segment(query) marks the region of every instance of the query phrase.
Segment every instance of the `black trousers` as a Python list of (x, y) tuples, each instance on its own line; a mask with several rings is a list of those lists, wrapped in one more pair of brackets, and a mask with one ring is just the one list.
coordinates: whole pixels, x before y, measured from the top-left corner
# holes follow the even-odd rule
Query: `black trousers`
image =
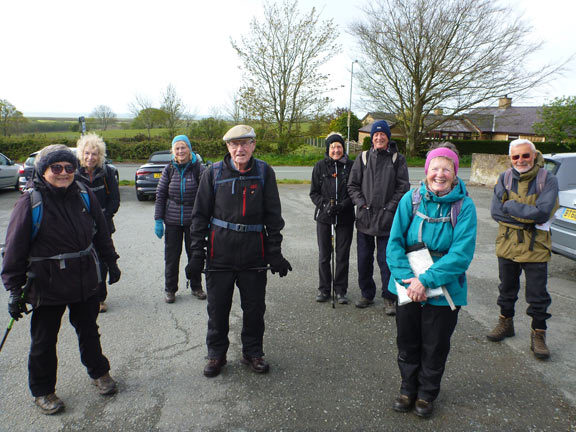
[(264, 356), (263, 347), (263, 337), (265, 328), (264, 317), (266, 308), (265, 297), (267, 278), (266, 271), (242, 271), (238, 272), (227, 271), (223, 272), (208, 272), (206, 276), (208, 323), (208, 328), (206, 340), (208, 349), (208, 358), (212, 359), (225, 358), (229, 347), (229, 319), (235, 284), (239, 289), (243, 318), (241, 336), (243, 354), (248, 357), (260, 357)]
[(520, 276), (523, 270), (525, 273), (526, 284), (525, 291), (526, 301), (529, 305), (526, 312), (532, 319), (532, 328), (537, 329), (547, 329), (546, 320), (552, 316), (546, 311), (551, 303), (551, 298), (547, 290), (547, 262), (518, 263), (504, 258), (498, 258), (500, 283), (499, 286), (499, 296), (497, 302), (501, 310), (501, 314), (506, 317), (513, 317), (515, 313), (515, 303), (518, 298), (518, 293), (520, 289)]
[(31, 319), (31, 345), (28, 362), (29, 378), (29, 386), (33, 396), (41, 396), (54, 393), (57, 379), (57, 356), (56, 345), (62, 317), (67, 306), (69, 310), (69, 320), (75, 329), (78, 338), (81, 361), (86, 368), (90, 377), (94, 379), (101, 377), (110, 370), (108, 359), (103, 355), (96, 321), (99, 313), (99, 303), (96, 295), (87, 301), (65, 305), (47, 306), (40, 306), (33, 311)]
[[(178, 290), (179, 268), (183, 239), (188, 260), (191, 256), (191, 246), (190, 226), (165, 225), (165, 291), (176, 293)], [(201, 273), (197, 276), (190, 280), (190, 285), (193, 290), (201, 288)]]
[(397, 331), (398, 363), (402, 379), (401, 388), (401, 394), (433, 402), (439, 394), (441, 381), (450, 349), (450, 340), (456, 326), (458, 314), (460, 307), (453, 311), (447, 306), (434, 306), (413, 302), (397, 307), (396, 321)]
[(358, 283), (361, 291), (362, 297), (372, 300), (376, 294), (376, 284), (373, 277), (374, 267), (374, 252), (377, 245), (377, 253), (376, 257), (379, 266), (382, 285), (382, 297), (396, 302), (397, 296), (387, 290), (391, 274), (386, 261), (386, 252), (389, 236), (374, 237), (357, 231), (357, 249), (358, 271)]
[[(349, 262), (350, 249), (353, 236), (353, 224), (337, 224), (335, 228), (335, 267), (334, 288), (336, 293), (343, 295), (347, 293), (348, 286)], [(317, 222), (317, 239), (319, 251), (319, 291), (325, 294), (329, 295), (331, 291), (332, 281), (332, 272), (331, 268), (332, 252), (332, 225), (319, 222)]]

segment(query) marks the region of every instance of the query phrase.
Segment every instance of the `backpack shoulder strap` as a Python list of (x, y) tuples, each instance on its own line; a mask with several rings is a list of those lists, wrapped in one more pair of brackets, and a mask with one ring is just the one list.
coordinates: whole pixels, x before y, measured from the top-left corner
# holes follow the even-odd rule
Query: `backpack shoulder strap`
[(543, 190), (546, 180), (548, 171), (544, 168), (540, 168), (537, 174), (537, 193), (540, 194)]
[(419, 186), (413, 189), (412, 196), (412, 219), (418, 210), (422, 197)]
[(509, 168), (505, 171), (504, 176), (504, 186), (506, 191), (508, 192), (511, 190), (513, 178), (512, 175), (512, 168)]
[[(458, 216), (461, 210), (464, 198), (461, 198), (460, 200), (453, 202), (451, 206), (450, 219), (453, 228), (454, 228), (458, 220)], [(468, 192), (466, 192), (466, 196), (468, 196)]]
[(257, 167), (258, 176), (261, 182), (263, 188), (265, 185), (265, 181), (267, 165), (264, 161), (255, 158), (256, 167)]
[(219, 162), (215, 162), (212, 166), (213, 170), (213, 180), (214, 194), (216, 193), (217, 189), (220, 179), (222, 170), (222, 166), (223, 162), (221, 161), (217, 161)]
[(367, 151), (363, 151), (361, 155), (362, 161), (365, 168), (367, 164)]
[(199, 184), (199, 173), (200, 167), (199, 162), (195, 162), (192, 166), (192, 173), (198, 187)]
[(79, 187), (80, 196), (81, 196), (83, 203), (88, 212), (90, 212), (90, 196), (89, 196), (87, 188), (85, 184), (79, 181), (76, 181)]
[(32, 226), (31, 241), (33, 241), (37, 235), (42, 219), (43, 214), (42, 201), (42, 197), (40, 192), (34, 188), (30, 188), (25, 191), (29, 193), (30, 199), (31, 210), (32, 218)]

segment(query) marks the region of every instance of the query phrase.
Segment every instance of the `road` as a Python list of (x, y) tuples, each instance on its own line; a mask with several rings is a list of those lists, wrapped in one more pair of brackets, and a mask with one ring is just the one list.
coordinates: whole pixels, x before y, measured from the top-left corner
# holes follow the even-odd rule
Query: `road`
[[(479, 231), (475, 258), (469, 271), (469, 305), (461, 311), (434, 417), (427, 422), (411, 414), (397, 414), (389, 408), (399, 389), (394, 320), (384, 315), (382, 300), (364, 311), (349, 305), (316, 304), (317, 250), (308, 185), (280, 185), (285, 226), (283, 250), (295, 269), (284, 279), (269, 275), (266, 321), (265, 350), (272, 372), (260, 377), (239, 365), (241, 314), (237, 294), (231, 314), (231, 344), (227, 365), (220, 376), (209, 380), (201, 374), (205, 363), (206, 303), (192, 297), (182, 284), (175, 305), (163, 303), (163, 242), (153, 235), (153, 202), (137, 202), (131, 187), (121, 187), (122, 205), (116, 219), (117, 232), (113, 237), (121, 257), (122, 281), (110, 288), (109, 312), (99, 317), (103, 348), (112, 363), (111, 374), (119, 381), (120, 393), (108, 399), (97, 394), (79, 360), (75, 334), (65, 317), (58, 344), (59, 366), (58, 394), (66, 403), (66, 412), (54, 417), (41, 416), (34, 407), (27, 386), (28, 317), (16, 323), (0, 356), (0, 431), (347, 431), (391, 431), (395, 430), (448, 431), (576, 431), (576, 263), (555, 255), (549, 267), (552, 302), (548, 341), (553, 355), (548, 362), (537, 361), (529, 352), (529, 321), (524, 313), (526, 305), (521, 294), (516, 321), (517, 336), (499, 344), (486, 341), (485, 334), (496, 322), (497, 271), (493, 245), (497, 226), (489, 217), (490, 188), (470, 187), (470, 194), (478, 208)], [(19, 194), (3, 190), (0, 194), (0, 238), (4, 238), (10, 210)], [(360, 298), (356, 278), (356, 255), (353, 247), (349, 295), (353, 301)], [(0, 322), (8, 323), (7, 309), (0, 306)], [(8, 295), (0, 293), (0, 303), (5, 304)]]

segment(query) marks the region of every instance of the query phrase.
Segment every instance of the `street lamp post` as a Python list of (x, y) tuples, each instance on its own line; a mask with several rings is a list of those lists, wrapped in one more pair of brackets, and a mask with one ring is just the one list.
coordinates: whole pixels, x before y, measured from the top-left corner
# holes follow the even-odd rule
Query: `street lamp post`
[(359, 61), (355, 60), (352, 62), (351, 69), (350, 91), (349, 105), (347, 123), (347, 138), (346, 153), (349, 154), (350, 131), (351, 113), (352, 94), (353, 80), (353, 76), (354, 64), (358, 62)]

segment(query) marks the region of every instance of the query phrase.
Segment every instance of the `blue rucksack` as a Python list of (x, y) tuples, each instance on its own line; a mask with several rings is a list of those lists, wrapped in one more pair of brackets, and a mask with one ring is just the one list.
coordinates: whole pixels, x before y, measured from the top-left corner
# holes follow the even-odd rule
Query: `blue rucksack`
[[(32, 216), (32, 226), (31, 241), (34, 241), (38, 233), (42, 221), (43, 213), (43, 206), (41, 193), (37, 190), (33, 188), (30, 188), (25, 191), (30, 194), (30, 200)], [(87, 188), (83, 183), (76, 181), (76, 183), (79, 187), (79, 192), (83, 203), (89, 214), (90, 212), (90, 199)]]
[(265, 176), (266, 164), (264, 161), (254, 158), (255, 167), (258, 174), (254, 176), (242, 176), (225, 179), (220, 179), (222, 170), (223, 161), (219, 161), (213, 164), (214, 176), (213, 178), (214, 182), (214, 193), (215, 195), (219, 184), (230, 182), (233, 182), (232, 189), (232, 194), (234, 194), (234, 184), (236, 180), (247, 180), (256, 179), (260, 180), (263, 188), (265, 184)]

